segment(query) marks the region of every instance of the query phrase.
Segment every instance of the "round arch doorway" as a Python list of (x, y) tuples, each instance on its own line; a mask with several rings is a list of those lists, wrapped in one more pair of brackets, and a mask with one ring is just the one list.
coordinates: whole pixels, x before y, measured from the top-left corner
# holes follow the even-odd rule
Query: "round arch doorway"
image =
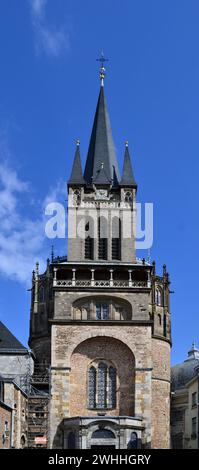
[(92, 450), (94, 448), (98, 449), (103, 448), (115, 449), (116, 447), (116, 437), (113, 431), (106, 428), (101, 428), (103, 429), (98, 429), (93, 432), (91, 436), (91, 446)]

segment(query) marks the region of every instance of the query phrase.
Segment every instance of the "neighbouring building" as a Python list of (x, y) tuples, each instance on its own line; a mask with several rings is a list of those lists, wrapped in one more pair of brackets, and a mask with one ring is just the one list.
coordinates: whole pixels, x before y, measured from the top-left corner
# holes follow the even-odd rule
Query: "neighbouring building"
[(35, 363), (38, 368), (50, 365), (51, 375), (48, 439), (48, 446), (52, 448), (114, 448), (121, 449), (137, 447), (148, 448), (170, 448), (170, 350), (171, 344), (169, 290), (170, 283), (165, 264), (161, 276), (156, 273), (155, 264), (136, 258), (135, 243), (136, 204), (137, 184), (135, 180), (127, 141), (125, 145), (123, 170), (120, 176), (112, 135), (104, 88), (105, 69), (102, 64), (100, 71), (101, 84), (84, 173), (82, 169), (80, 154), (80, 144), (78, 140), (68, 188), (68, 256), (48, 259), (46, 271), (40, 275), (38, 265), (33, 273), (29, 344), (35, 355)]
[(199, 351), (193, 343), (191, 350), (188, 353), (188, 358), (183, 363), (173, 366), (171, 371), (172, 385), (171, 416), (171, 429), (172, 447), (178, 449), (199, 449)]
[(33, 353), (28, 349), (21, 344), (21, 343), (0, 320), (0, 374), (5, 377), (14, 379), (16, 384), (21, 385), (22, 380), (28, 375), (26, 374), (32, 375), (34, 368), (34, 364)]
[(11, 446), (11, 440), (12, 420), (12, 407), (11, 407), (4, 402), (4, 388), (3, 377), (0, 376), (0, 449), (9, 449)]
[(12, 379), (3, 377), (1, 375), (0, 380), (0, 448), (22, 448), (27, 447), (28, 430), (27, 421), (27, 395), (25, 391), (15, 383)]

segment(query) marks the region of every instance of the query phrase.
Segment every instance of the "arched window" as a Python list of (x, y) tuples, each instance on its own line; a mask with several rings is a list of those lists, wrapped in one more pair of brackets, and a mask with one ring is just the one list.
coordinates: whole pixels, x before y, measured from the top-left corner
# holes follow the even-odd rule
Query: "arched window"
[(98, 220), (98, 258), (101, 259), (106, 260), (107, 258), (108, 250), (108, 246), (107, 242), (108, 238), (107, 225), (107, 221), (105, 217), (100, 217)]
[(24, 448), (26, 443), (26, 439), (24, 435), (22, 435), (21, 438), (21, 444), (22, 448)]
[(162, 319), (160, 314), (158, 314), (158, 319), (159, 325), (160, 327), (162, 323)]
[(155, 301), (156, 305), (161, 306), (162, 306), (162, 290), (160, 288), (156, 288), (155, 293)]
[(136, 432), (133, 432), (132, 431), (131, 436), (130, 440), (128, 444), (128, 448), (138, 448), (138, 437)]
[(88, 407), (92, 409), (97, 408), (97, 409), (112, 408), (116, 408), (116, 370), (113, 366), (109, 366), (104, 362), (100, 361), (97, 367), (91, 366), (88, 371)]
[(42, 286), (39, 288), (38, 301), (42, 303), (43, 302), (45, 301), (45, 290), (43, 286)]
[(74, 432), (70, 432), (68, 436), (68, 449), (75, 449), (76, 447), (75, 437), (75, 433)]
[(121, 258), (121, 221), (118, 217), (114, 217), (112, 221), (112, 259), (115, 260), (120, 260)]

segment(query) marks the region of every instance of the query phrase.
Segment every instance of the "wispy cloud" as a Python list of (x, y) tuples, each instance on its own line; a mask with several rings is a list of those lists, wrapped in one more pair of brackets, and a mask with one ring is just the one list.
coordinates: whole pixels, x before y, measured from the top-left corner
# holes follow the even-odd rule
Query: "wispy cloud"
[[(30, 185), (20, 179), (16, 171), (2, 158), (0, 153), (0, 275), (30, 285), (31, 273), (36, 261), (39, 260), (41, 271), (45, 268), (46, 259), (49, 255), (49, 240), (46, 239), (45, 230), (45, 226), (46, 220), (44, 215), (44, 211), (46, 203), (58, 200), (62, 198), (65, 190), (63, 182), (59, 182), (54, 190), (46, 196), (44, 201), (40, 205), (37, 217), (31, 216), (31, 192)], [(30, 199), (30, 204), (25, 203)]]
[(34, 32), (35, 38), (35, 42), (36, 52), (39, 54), (44, 53), (49, 56), (54, 57), (58, 57), (65, 52), (69, 50), (69, 34), (63, 26), (58, 27), (54, 25), (50, 27), (47, 22), (46, 15), (46, 9), (48, 0), (29, 0), (31, 11), (32, 24)]

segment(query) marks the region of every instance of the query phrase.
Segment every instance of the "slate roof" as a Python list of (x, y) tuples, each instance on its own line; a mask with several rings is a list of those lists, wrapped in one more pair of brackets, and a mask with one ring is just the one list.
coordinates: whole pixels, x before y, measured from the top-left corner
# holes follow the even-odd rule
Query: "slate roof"
[(121, 186), (132, 186), (137, 188), (137, 185), (134, 176), (131, 160), (128, 147), (126, 144), (125, 151), (124, 160), (122, 176), (120, 183)]
[(24, 353), (28, 351), (17, 339), (4, 324), (0, 321), (0, 353), (6, 350), (14, 350), (24, 352)]
[(110, 122), (103, 86), (101, 86), (92, 130), (88, 152), (84, 174), (84, 178), (87, 184), (97, 183), (106, 185), (112, 183), (117, 186), (120, 179), (118, 164), (115, 151)]
[(85, 179), (84, 181), (83, 175), (81, 161), (79, 146), (80, 145), (77, 145), (75, 155), (72, 169), (70, 178), (68, 182), (69, 185), (84, 185), (85, 183)]

